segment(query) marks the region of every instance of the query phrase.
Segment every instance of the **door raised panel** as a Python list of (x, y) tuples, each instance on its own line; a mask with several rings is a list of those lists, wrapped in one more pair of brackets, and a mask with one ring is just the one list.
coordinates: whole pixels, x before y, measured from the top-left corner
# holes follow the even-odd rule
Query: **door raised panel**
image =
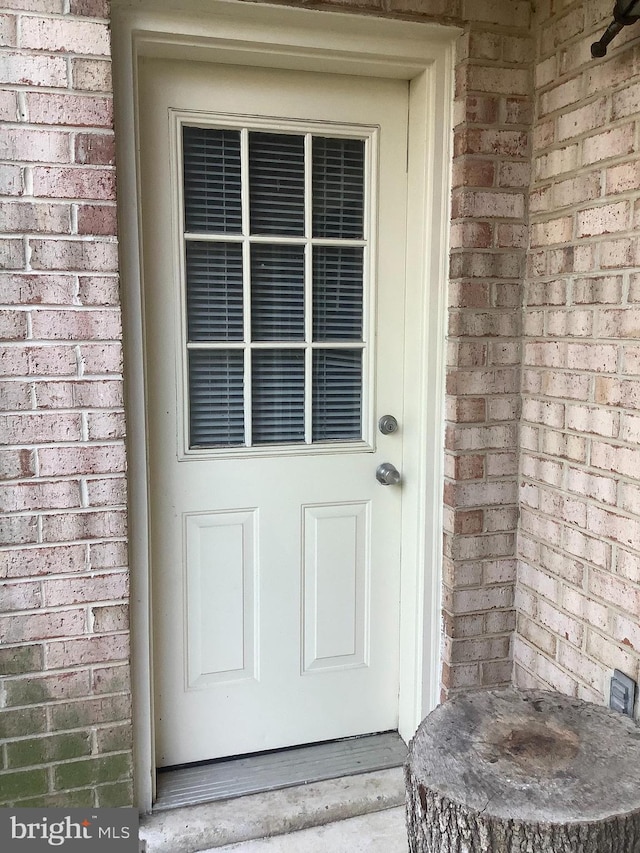
[(357, 503), (340, 505), (304, 506), (304, 668), (306, 672), (365, 665), (367, 648), (369, 565), (367, 555), (369, 539), (369, 503)]
[(186, 626), (188, 687), (202, 687), (217, 681), (254, 677), (255, 671), (254, 639), (255, 635), (255, 582), (257, 574), (255, 544), (256, 510), (202, 514), (186, 514), (184, 518), (185, 548), (186, 609), (184, 616)]

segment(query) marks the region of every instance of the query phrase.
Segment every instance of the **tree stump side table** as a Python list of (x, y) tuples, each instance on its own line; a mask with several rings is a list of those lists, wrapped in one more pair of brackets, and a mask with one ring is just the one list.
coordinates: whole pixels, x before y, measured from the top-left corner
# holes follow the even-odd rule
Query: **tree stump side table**
[(510, 688), (460, 695), (435, 709), (422, 723), (410, 745), (405, 767), (407, 822), (410, 853), (640, 853), (640, 728), (629, 718), (605, 708), (551, 692), (514, 690)]

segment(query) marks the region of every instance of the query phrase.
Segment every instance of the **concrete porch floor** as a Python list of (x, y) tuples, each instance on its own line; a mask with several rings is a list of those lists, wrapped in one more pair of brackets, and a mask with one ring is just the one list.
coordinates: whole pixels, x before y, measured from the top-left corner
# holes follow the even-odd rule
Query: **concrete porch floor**
[(338, 821), (328, 824), (278, 836), (244, 842), (206, 851), (206, 853), (407, 853), (408, 848), (403, 807), (396, 807), (382, 811)]
[(140, 836), (145, 853), (263, 853), (314, 853), (321, 850), (331, 853), (407, 853), (404, 826), (404, 783), (402, 767), (333, 779), (216, 802), (158, 812), (141, 818)]

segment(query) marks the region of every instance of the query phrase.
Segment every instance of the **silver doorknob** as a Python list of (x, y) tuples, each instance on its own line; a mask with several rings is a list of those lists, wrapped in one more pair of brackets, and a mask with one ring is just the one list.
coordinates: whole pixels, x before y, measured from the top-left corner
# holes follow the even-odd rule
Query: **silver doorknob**
[(376, 479), (383, 485), (397, 485), (401, 479), (401, 474), (392, 463), (386, 462), (381, 464), (380, 464), (376, 470)]
[(398, 420), (392, 415), (383, 415), (378, 422), (379, 431), (384, 435), (389, 435), (395, 433), (398, 429)]

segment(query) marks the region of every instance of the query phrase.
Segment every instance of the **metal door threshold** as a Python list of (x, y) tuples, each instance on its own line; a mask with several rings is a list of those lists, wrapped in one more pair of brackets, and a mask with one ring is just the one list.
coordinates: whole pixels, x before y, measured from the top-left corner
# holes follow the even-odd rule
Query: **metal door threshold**
[(153, 808), (154, 812), (221, 800), (313, 782), (398, 767), (402, 765), (407, 753), (407, 747), (396, 731), (281, 750), (244, 757), (211, 762), (206, 764), (159, 771), (157, 779), (157, 799)]

